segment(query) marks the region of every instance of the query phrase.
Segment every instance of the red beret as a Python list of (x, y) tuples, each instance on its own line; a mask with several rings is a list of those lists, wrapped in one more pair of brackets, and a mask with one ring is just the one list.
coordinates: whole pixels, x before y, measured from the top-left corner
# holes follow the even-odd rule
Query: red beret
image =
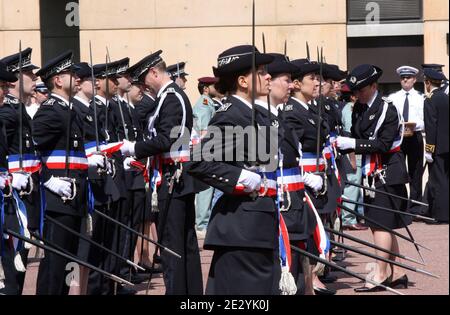
[(218, 82), (219, 81), (218, 78), (212, 77), (203, 77), (198, 79), (199, 83), (212, 84), (214, 84)]

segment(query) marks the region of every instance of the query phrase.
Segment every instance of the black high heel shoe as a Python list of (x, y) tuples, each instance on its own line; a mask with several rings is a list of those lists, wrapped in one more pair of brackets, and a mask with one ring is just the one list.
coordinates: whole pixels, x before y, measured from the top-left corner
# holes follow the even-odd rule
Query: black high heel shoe
[(394, 289), (401, 288), (409, 289), (408, 288), (408, 286), (409, 280), (407, 276), (407, 274), (396, 280), (391, 282), (391, 283), (389, 286)]
[[(357, 288), (355, 288), (354, 291), (359, 293), (378, 292), (382, 291), (386, 291), (386, 289), (381, 286), (377, 285), (379, 286), (369, 287), (364, 286)], [(391, 277), (386, 278), (381, 284), (385, 286), (391, 286)]]

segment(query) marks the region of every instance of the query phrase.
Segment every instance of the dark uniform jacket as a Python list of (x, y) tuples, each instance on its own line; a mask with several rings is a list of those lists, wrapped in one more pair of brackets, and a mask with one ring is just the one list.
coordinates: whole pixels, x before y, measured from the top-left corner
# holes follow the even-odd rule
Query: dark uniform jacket
[[(120, 141), (127, 138), (130, 141), (143, 141), (143, 135), (138, 114), (135, 108), (129, 106), (125, 100), (120, 100), (116, 95), (110, 103), (113, 112), (114, 120), (117, 124), (115, 127), (115, 133)], [(129, 190), (145, 189), (145, 184), (142, 171), (132, 169), (124, 172), (125, 187)], [(146, 162), (146, 159), (141, 161), (145, 166)]]
[[(385, 180), (388, 185), (395, 185), (408, 183), (409, 179), (404, 158), (404, 154), (400, 151), (393, 153), (389, 153), (395, 140), (398, 136), (399, 130), (399, 116), (397, 110), (393, 104), (383, 97), (379, 93), (374, 102), (369, 109), (365, 110), (367, 106), (364, 104), (356, 103), (352, 114), (352, 137), (356, 139), (355, 154), (370, 154), (375, 153), (380, 154), (383, 167), (387, 170)], [(373, 135), (378, 121), (383, 111), (383, 104), (387, 101), (389, 105), (384, 121), (381, 126), (375, 140), (369, 140)]]
[[(192, 108), (187, 95), (173, 82), (160, 91), (160, 95), (168, 90), (169, 92), (162, 105), (158, 116), (155, 120), (154, 128), (156, 131), (157, 135), (151, 138), (147, 136), (144, 141), (137, 142), (135, 146), (135, 156), (139, 159), (155, 156), (165, 153), (177, 151), (181, 147), (176, 145), (173, 148), (173, 144), (178, 140), (178, 136), (171, 137), (172, 129), (182, 125), (183, 113), (183, 107), (177, 96), (172, 91), (176, 92), (183, 97), (186, 114), (185, 129), (183, 140), (183, 149), (189, 149), (189, 136), (192, 130), (193, 120)], [(191, 176), (186, 173), (186, 167), (183, 166), (181, 178), (174, 188), (173, 193), (174, 198), (180, 197), (207, 189), (202, 185)], [(174, 172), (176, 167), (175, 165), (165, 165), (162, 169), (162, 181), (158, 193), (158, 198), (161, 200), (165, 199), (168, 194), (168, 181)], [(159, 96), (154, 103), (158, 104), (161, 101)]]
[(426, 147), (428, 152), (433, 153), (437, 155), (441, 155), (449, 152), (449, 97), (441, 90), (437, 89), (432, 92), (430, 97), (425, 100), (424, 109), (424, 115), (426, 135)]
[[(95, 199), (96, 205), (102, 205), (106, 204), (110, 201), (118, 201), (120, 194), (120, 192), (110, 175), (106, 174), (100, 174), (97, 172), (97, 168), (88, 168), (88, 177)], [(73, 109), (77, 114), (77, 119), (82, 127), (82, 133), (85, 144), (89, 143), (93, 143), (96, 141), (95, 128), (95, 121), (94, 106), (91, 101), (89, 108), (75, 97), (72, 99)], [(104, 105), (96, 105), (97, 107), (98, 138), (100, 143), (106, 140), (106, 135), (103, 127), (104, 121), (104, 113), (101, 109), (105, 107)]]
[[(65, 157), (67, 153), (66, 150), (67, 138), (69, 138), (69, 148), (71, 155), (74, 153), (79, 157), (85, 156), (83, 133), (83, 128), (77, 118), (77, 114), (74, 110), (69, 108), (68, 104), (58, 97), (52, 94), (47, 101), (43, 103), (33, 119), (33, 140), (44, 161), (48, 155), (58, 153)], [(76, 180), (77, 193), (76, 197), (73, 201), (63, 202), (60, 196), (45, 188), (46, 211), (50, 211), (69, 215), (82, 216), (86, 215), (87, 203), (87, 170), (70, 169), (67, 175), (65, 168), (53, 169), (49, 169), (44, 162), (43, 164), (41, 177), (44, 183), (52, 177), (68, 177)]]
[[(248, 143), (243, 143), (243, 161), (234, 160), (230, 161), (225, 160), (225, 150), (236, 150), (236, 141), (225, 141), (225, 127), (246, 127), (251, 126), (252, 118), (252, 109), (236, 97), (230, 96), (210, 121), (209, 131), (216, 127), (222, 131), (222, 137), (217, 140), (217, 135), (209, 138), (209, 132), (202, 142), (203, 146), (213, 142), (215, 150), (221, 149), (223, 153), (222, 162), (216, 161), (194, 161), (190, 168), (189, 173), (209, 185), (221, 190), (225, 193), (217, 202), (212, 212), (205, 241), (205, 248), (210, 249), (217, 247), (245, 247), (269, 249), (275, 249), (277, 245), (278, 225), (277, 210), (273, 197), (259, 197), (254, 199), (249, 196), (238, 196), (233, 194), (242, 170), (247, 169), (251, 170), (248, 155), (249, 150)], [(258, 126), (268, 126), (267, 115), (257, 110), (255, 116), (255, 120)], [(258, 142), (258, 146), (268, 145), (266, 143)]]
[[(5, 96), (3, 107), (0, 107), (0, 121), (2, 121), (4, 125), (7, 149), (6, 155), (8, 155), (10, 160), (18, 161), (20, 150), (20, 134), (19, 130), (20, 122), (20, 106), (22, 106), (22, 159), (31, 158), (35, 160), (39, 160), (32, 138), (32, 119), (28, 114), (24, 105), (15, 97), (10, 94)], [(39, 172), (37, 171), (32, 174), (33, 186), (33, 191), (31, 195), (22, 196), (22, 199), (26, 204), (28, 220), (28, 224), (30, 228), (35, 229), (39, 226), (40, 203), (39, 182)]]
[(142, 99), (136, 104), (135, 109), (140, 122), (141, 127), (145, 134), (147, 131), (148, 124), (149, 118), (150, 118), (152, 113), (156, 110), (157, 104), (154, 99), (146, 94), (144, 94)]

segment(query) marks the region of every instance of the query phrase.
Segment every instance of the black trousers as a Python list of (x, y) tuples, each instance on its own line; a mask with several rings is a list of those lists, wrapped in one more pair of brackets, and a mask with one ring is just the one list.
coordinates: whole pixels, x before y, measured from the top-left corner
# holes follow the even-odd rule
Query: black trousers
[[(126, 209), (123, 209), (122, 217), (120, 221), (135, 230), (143, 234), (139, 227), (143, 220), (142, 220), (146, 205), (145, 202), (146, 196), (144, 188), (143, 190), (129, 190), (126, 205)], [(122, 229), (119, 233), (120, 241), (121, 255), (134, 262), (134, 252), (136, 245), (138, 236), (134, 233)], [(119, 262), (121, 275), (126, 277), (129, 273), (129, 265), (124, 262)]]
[[(424, 160), (423, 153), (423, 137), (421, 132), (415, 132), (412, 137), (404, 138), (401, 148), (407, 160), (408, 168), (408, 172), (410, 179), (410, 198), (418, 201), (422, 200), (422, 180), (424, 168), (423, 167)], [(408, 207), (411, 213), (420, 213), (420, 206), (409, 202)]]
[(437, 155), (433, 156), (434, 162), (429, 165), (429, 176), (427, 198), (429, 206), (429, 214), (439, 222), (449, 222), (449, 191), (448, 193), (449, 185), (449, 153), (442, 155)]
[[(37, 295), (67, 295), (70, 289), (67, 276), (72, 270), (70, 269), (66, 270), (70, 261), (58, 255), (44, 251), (45, 258), (40, 262), (37, 283)], [(50, 243), (74, 255), (77, 255), (78, 245), (78, 237), (77, 237), (58, 226), (47, 221), (44, 225), (44, 239)], [(79, 231), (81, 226), (81, 217), (55, 213), (48, 211), (46, 214), (66, 226), (74, 230)]]
[(277, 256), (274, 249), (240, 248), (227, 247), (221, 247), (214, 250), (214, 253), (210, 268), (206, 291), (206, 295), (269, 295), (273, 294), (276, 281), (279, 281), (279, 277), (281, 273), (279, 265), (279, 260), (274, 258)]
[[(167, 212), (165, 208), (166, 200), (159, 200), (160, 220), (158, 230), (160, 236), (162, 232), (162, 244), (181, 255), (181, 260), (163, 251), (161, 254), (161, 260), (166, 291), (166, 295), (203, 295), (203, 289), (201, 264), (197, 238), (195, 228), (195, 209), (194, 202), (195, 194), (189, 194), (183, 197), (171, 198)], [(162, 218), (167, 215), (167, 219)], [(161, 225), (165, 222), (165, 226)]]

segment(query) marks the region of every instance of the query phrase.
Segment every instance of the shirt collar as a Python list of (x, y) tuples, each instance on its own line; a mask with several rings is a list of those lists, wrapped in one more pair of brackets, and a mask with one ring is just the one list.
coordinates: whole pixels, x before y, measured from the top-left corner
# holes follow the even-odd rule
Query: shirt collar
[(300, 100), (294, 97), (291, 98), (293, 99), (298, 102), (298, 103), (302, 105), (302, 108), (303, 106), (306, 110), (310, 110), (309, 109), (308, 105), (303, 102)]
[(377, 97), (379, 92), (377, 90), (374, 95), (367, 105), (369, 109), (371, 107), (375, 101)]
[(91, 107), (90, 106), (89, 102), (85, 100), (78, 96), (74, 96), (75, 100), (76, 99), (87, 107)]
[(248, 101), (241, 97), (237, 95), (231, 95), (242, 102), (246, 105), (251, 109), (253, 109), (253, 108), (252, 104), (248, 102)]
[[(262, 107), (263, 108), (267, 110), (267, 106), (268, 106), (267, 102), (265, 102), (261, 100), (255, 100), (255, 104)], [(270, 110), (273, 115), (278, 116), (278, 111), (275, 107), (271, 106), (270, 105)]]
[(68, 106), (69, 106), (69, 101), (68, 101), (61, 96), (57, 94), (53, 93), (51, 93), (52, 96), (62, 101)]
[(96, 98), (102, 102), (102, 104), (106, 104), (107, 101), (106, 98), (102, 97), (104, 96), (96, 95), (95, 98)]
[(171, 79), (170, 81), (163, 85), (161, 89), (159, 91), (157, 95), (158, 99), (160, 97), (163, 92), (170, 84), (174, 83)]

